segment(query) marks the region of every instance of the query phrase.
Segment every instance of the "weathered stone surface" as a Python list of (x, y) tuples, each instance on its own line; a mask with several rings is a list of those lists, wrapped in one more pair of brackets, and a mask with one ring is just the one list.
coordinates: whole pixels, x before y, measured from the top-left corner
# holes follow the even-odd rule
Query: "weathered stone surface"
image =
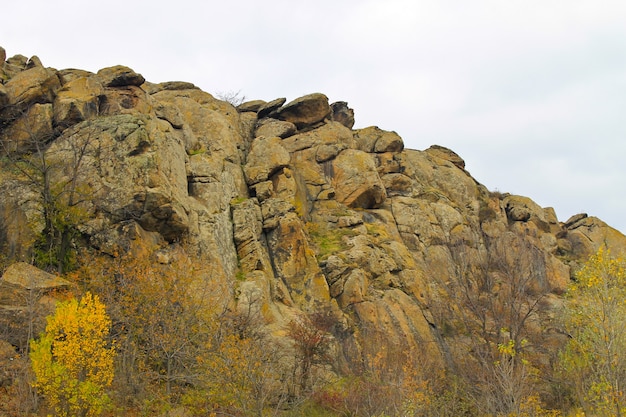
[(330, 300), (328, 285), (322, 273), (314, 256), (304, 229), (304, 224), (295, 213), (288, 213), (280, 221), (277, 227), (268, 232), (268, 245), (270, 254), (276, 269), (277, 277), (285, 283), (294, 302), (304, 307), (327, 304)]
[(255, 132), (256, 137), (262, 136), (269, 137), (276, 137), (285, 138), (293, 135), (297, 131), (296, 127), (293, 123), (285, 121), (276, 120), (276, 119), (267, 118), (259, 121), (256, 127)]
[(261, 106), (260, 107), (257, 112), (258, 118), (261, 119), (265, 117), (270, 116), (277, 110), (286, 102), (286, 98), (277, 98)]
[(237, 110), (241, 112), (258, 112), (267, 102), (263, 100), (254, 100), (250, 101), (247, 101), (237, 106)]
[(191, 82), (179, 81), (168, 81), (164, 82), (158, 84), (159, 89), (162, 90), (178, 91), (183, 90), (200, 89)]
[(348, 107), (348, 103), (343, 101), (339, 101), (331, 104), (331, 120), (338, 122), (350, 129), (353, 127), (355, 122), (353, 109)]
[(569, 226), (565, 235), (571, 246), (573, 254), (582, 260), (586, 259), (597, 251), (602, 247), (611, 248), (612, 254), (617, 256), (626, 254), (626, 247), (623, 243), (624, 234), (609, 226), (601, 220), (593, 216), (589, 216), (580, 219)]
[(548, 231), (550, 226), (551, 213), (546, 213), (546, 211), (528, 197), (511, 195), (506, 197), (503, 201), (506, 213), (509, 220), (517, 222), (526, 222), (531, 221), (539, 228), (544, 231)]
[(447, 148), (437, 145), (433, 145), (424, 151), (432, 155), (446, 160), (452, 163), (456, 166), (461, 169), (465, 169), (465, 161), (453, 151)]
[(290, 155), (282, 145), (281, 139), (276, 137), (264, 138), (266, 137), (259, 137), (253, 142), (246, 165), (244, 167), (244, 171), (248, 185), (252, 185), (267, 180), (270, 176), (288, 165), (290, 161)]
[(144, 77), (125, 66), (118, 65), (118, 66), (104, 68), (98, 71), (97, 74), (105, 87), (114, 87), (137, 86), (141, 86), (145, 81)]
[(349, 207), (354, 208), (366, 208), (366, 209), (379, 207), (386, 200), (386, 194), (384, 186), (377, 172), (372, 158), (364, 152), (351, 149), (347, 149), (339, 154), (332, 162), (334, 174), (332, 183), (336, 193), (337, 200)]
[(385, 131), (375, 126), (355, 131), (354, 135), (358, 148), (363, 151), (369, 153), (400, 152), (404, 147), (403, 140), (397, 133)]
[(55, 71), (39, 67), (36, 67), (20, 72), (13, 77), (5, 84), (6, 94), (9, 97), (8, 104), (4, 109), (0, 109), (0, 121), (4, 120), (8, 121), (17, 117), (28, 109), (30, 105), (37, 103), (41, 104), (46, 103), (50, 103), (53, 101), (57, 91), (61, 88), (61, 83)]
[(568, 229), (574, 227), (579, 222), (587, 218), (589, 216), (585, 213), (580, 213), (570, 217), (570, 218), (563, 223), (564, 228)]
[(7, 92), (6, 89), (3, 84), (0, 83), (0, 108), (2, 108), (6, 106), (9, 102), (9, 97)]
[(321, 121), (330, 115), (330, 106), (328, 102), (328, 98), (324, 95), (320, 93), (315, 93), (301, 97), (290, 102), (278, 110), (277, 114), (277, 118), (290, 122), (300, 128), (312, 125)]
[(29, 59), (23, 55), (19, 54), (8, 58), (2, 67), (3, 74), (3, 78), (9, 79), (26, 69), (26, 65)]
[(53, 108), (52, 104), (47, 103), (45, 104), (34, 104), (27, 109), (22, 115), (4, 130), (0, 132), (0, 141), (9, 151), (20, 152), (34, 151), (38, 149), (42, 149), (54, 136), (53, 123)]
[(291, 136), (283, 140), (282, 145), (291, 153), (314, 148), (323, 145), (335, 145), (340, 150), (347, 149), (355, 147), (352, 132), (344, 126), (336, 122), (329, 122), (313, 130)]
[(39, 57), (35, 55), (28, 59), (28, 60), (26, 64), (26, 68), (28, 69), (36, 67), (43, 67), (43, 65)]
[(17, 262), (8, 266), (0, 280), (0, 325), (5, 329), (12, 328), (10, 332), (4, 332), (0, 338), (8, 342), (20, 352), (24, 352), (30, 338), (42, 331), (45, 326), (45, 317), (53, 312), (56, 301), (55, 297), (64, 298), (73, 285), (64, 279), (46, 272), (24, 262)]
[[(67, 289), (71, 286), (70, 282), (62, 278), (39, 269), (29, 264), (22, 262), (18, 262), (9, 266), (5, 271), (0, 282), (4, 285), (12, 286), (23, 290), (36, 291), (49, 291), (57, 289)], [(6, 303), (5, 299), (2, 303)]]
[(80, 77), (66, 83), (58, 93), (54, 101), (54, 125), (66, 128), (80, 122), (96, 116), (98, 113), (98, 97), (102, 94), (103, 89), (99, 81), (94, 77)]

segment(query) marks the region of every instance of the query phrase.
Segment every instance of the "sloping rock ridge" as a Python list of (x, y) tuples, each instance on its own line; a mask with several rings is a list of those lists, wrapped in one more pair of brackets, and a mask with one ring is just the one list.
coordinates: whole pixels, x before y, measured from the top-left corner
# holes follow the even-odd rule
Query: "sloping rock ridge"
[[(84, 214), (79, 225), (82, 243), (115, 257), (129, 249), (132, 241), (143, 240), (163, 252), (183, 242), (194, 249), (202, 261), (212, 265), (214, 277), (228, 281), (234, 294), (253, 293), (262, 301), (268, 325), (279, 336), (284, 323), (300, 311), (330, 310), (337, 323), (335, 334), (346, 367), (357, 362), (368, 350), (373, 336), (427, 355), (431, 362), (443, 364), (454, 351), (446, 334), (451, 283), (487, 265), (490, 274), (501, 278), (511, 268), (534, 273), (528, 290), (543, 294), (546, 300), (558, 300), (567, 287), (575, 267), (603, 245), (618, 253), (626, 248), (626, 237), (597, 218), (580, 215), (561, 223), (551, 208), (542, 208), (526, 197), (490, 192), (469, 174), (461, 157), (443, 146), (432, 146), (423, 151), (406, 149), (399, 134), (374, 127), (353, 130), (354, 113), (345, 102), (330, 103), (324, 94), (315, 93), (297, 99), (255, 100), (235, 107), (186, 82), (151, 83), (128, 67), (116, 66), (93, 73), (74, 69), (58, 70), (44, 67), (36, 57), (17, 56), (3, 61), (0, 71), (0, 141), (6, 155), (39, 152), (49, 165), (51, 182), (67, 184), (70, 178), (76, 189), (89, 197), (76, 202)], [(16, 182), (2, 172), (0, 179), (0, 242), (4, 255), (16, 261), (28, 261), (32, 255), (34, 238), (46, 227), (42, 222), (40, 194), (27, 182)], [(543, 303), (537, 317), (536, 337), (544, 337), (557, 301)], [(238, 303), (252, 299), (241, 296)]]

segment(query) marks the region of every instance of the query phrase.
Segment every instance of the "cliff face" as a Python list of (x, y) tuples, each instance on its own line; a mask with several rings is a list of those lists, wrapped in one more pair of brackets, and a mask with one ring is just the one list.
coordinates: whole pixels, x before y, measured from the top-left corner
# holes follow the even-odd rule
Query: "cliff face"
[[(46, 163), (46, 175), (52, 184), (64, 184), (63, 198), (80, 213), (75, 222), (81, 237), (74, 241), (115, 257), (128, 250), (139, 240), (156, 249), (167, 263), (167, 253), (183, 242), (196, 251), (200, 261), (212, 265), (212, 279), (227, 281), (241, 309), (247, 303), (260, 302), (268, 325), (278, 337), (285, 323), (300, 311), (329, 311), (335, 317), (339, 350), (347, 367), (374, 346), (373, 338), (414, 350), (442, 365), (455, 353), (450, 340), (460, 340), (463, 332), (453, 331), (468, 304), (460, 303), (463, 284), (490, 281), (483, 291), (511, 295), (516, 285), (523, 283), (523, 293), (540, 300), (528, 332), (538, 338), (549, 338), (549, 322), (576, 265), (604, 244), (616, 252), (626, 248), (626, 237), (596, 218), (580, 215), (561, 223), (551, 208), (542, 208), (526, 197), (490, 192), (467, 173), (462, 159), (451, 150), (435, 145), (423, 151), (405, 149), (399, 135), (375, 127), (353, 130), (353, 112), (342, 102), (330, 104), (324, 94), (312, 94), (285, 104), (286, 99), (248, 102), (236, 107), (184, 82), (150, 83), (129, 68), (121, 66), (103, 69), (96, 74), (75, 69), (59, 70), (43, 67), (38, 59), (18, 56), (6, 60), (2, 53), (0, 96), (0, 137), (5, 155), (36, 154)], [(46, 229), (41, 213), (44, 203), (33, 181), (19, 180), (5, 171), (1, 173), (0, 231), (3, 254), (14, 260), (31, 260), (35, 238)], [(477, 288), (472, 284), (464, 288), (467, 295)]]

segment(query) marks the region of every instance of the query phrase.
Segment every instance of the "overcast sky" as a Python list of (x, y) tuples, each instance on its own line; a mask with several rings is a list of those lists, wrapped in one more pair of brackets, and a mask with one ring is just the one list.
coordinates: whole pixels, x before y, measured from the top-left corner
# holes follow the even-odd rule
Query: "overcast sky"
[(295, 98), (313, 92), (323, 92), (333, 101), (347, 101), (355, 111), (356, 128), (374, 125), (400, 133), (407, 148), (424, 149), (435, 143), (452, 149), (466, 160), (466, 169), (489, 189), (528, 196), (544, 207), (554, 207), (561, 222), (580, 211), (596, 216), (626, 233), (626, 80), (626, 0), (318, 0), (314, 1), (202, 0), (151, 1), (111, 0), (105, 2), (30, 0), (4, 2), (1, 9), (0, 42), (9, 55), (37, 55), (47, 67), (94, 70), (118, 64), (129, 66), (152, 82), (186, 80), (213, 94), (239, 92), (248, 99)]

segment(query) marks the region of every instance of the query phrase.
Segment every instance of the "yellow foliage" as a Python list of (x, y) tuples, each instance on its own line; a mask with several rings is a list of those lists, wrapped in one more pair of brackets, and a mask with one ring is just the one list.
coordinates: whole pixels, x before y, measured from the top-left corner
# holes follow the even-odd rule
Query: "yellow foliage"
[(108, 339), (111, 322), (105, 310), (104, 304), (99, 301), (98, 297), (87, 293), (80, 301), (73, 299), (59, 304), (54, 314), (48, 317), (45, 331), (38, 340), (31, 342), (31, 351), (30, 356), (36, 379), (34, 386), (42, 392), (58, 416), (97, 416), (109, 405), (109, 399), (105, 391), (112, 383), (114, 371), (114, 348), (110, 346)]
[(624, 381), (626, 381), (626, 329), (622, 323), (626, 313), (626, 260), (611, 256), (610, 252), (601, 249), (591, 257), (581, 270), (576, 275), (576, 279), (569, 290), (570, 304), (565, 316), (565, 323), (571, 338), (560, 358), (563, 379), (570, 384), (580, 404), (584, 410), (593, 415), (606, 416), (626, 413), (626, 396), (624, 392)]

